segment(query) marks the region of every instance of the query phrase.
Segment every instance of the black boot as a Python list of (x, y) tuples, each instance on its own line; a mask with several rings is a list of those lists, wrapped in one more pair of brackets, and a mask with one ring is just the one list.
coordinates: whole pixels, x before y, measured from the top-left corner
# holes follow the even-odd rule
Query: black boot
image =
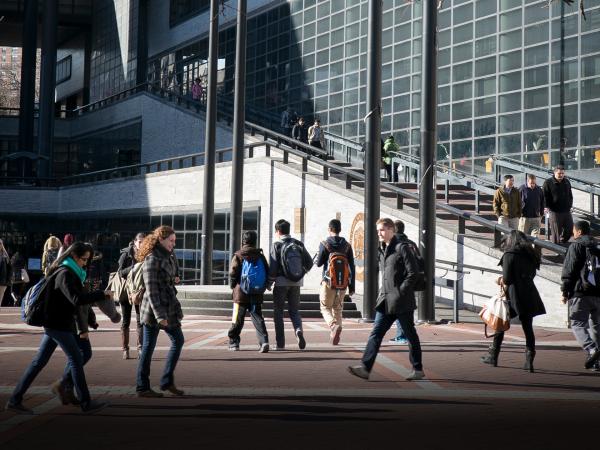
[(536, 353), (536, 351), (535, 350), (527, 349), (526, 352), (526, 360), (525, 364), (523, 368), (528, 371), (532, 373), (534, 372), (533, 361), (535, 357)]
[(497, 367), (498, 359), (504, 335), (504, 332), (495, 333), (492, 344), (490, 346), (488, 351), (488, 355), (481, 357), (481, 362), (492, 365), (492, 366)]

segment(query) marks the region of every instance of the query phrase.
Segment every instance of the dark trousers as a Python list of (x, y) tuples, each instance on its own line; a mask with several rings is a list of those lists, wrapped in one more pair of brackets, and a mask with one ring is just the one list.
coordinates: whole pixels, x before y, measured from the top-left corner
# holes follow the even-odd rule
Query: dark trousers
[[(127, 330), (127, 334), (130, 327), (131, 318), (132, 314), (132, 310), (135, 308), (137, 338), (138, 349), (141, 348), (143, 339), (143, 329), (140, 318), (140, 305), (133, 305), (127, 301), (125, 302), (120, 302), (122, 319), (121, 329), (124, 331)], [(127, 336), (127, 345), (129, 341)]]
[(572, 216), (570, 212), (556, 213), (551, 211), (549, 219), (550, 237), (551, 242), (558, 244), (567, 243), (572, 236), (573, 224)]
[[(150, 389), (150, 382), (149, 380), (152, 356), (155, 348), (161, 327), (155, 326), (143, 325), (143, 344), (137, 371), (137, 382), (136, 391), (145, 391)], [(180, 326), (162, 328), (171, 340), (171, 346), (167, 356), (164, 371), (160, 381), (160, 388), (164, 389), (174, 384), (174, 372), (184, 344), (184, 337)]]
[[(92, 355), (92, 350), (91, 343), (89, 339), (83, 339), (77, 335), (77, 343), (81, 352), (82, 356), (82, 361), (84, 366), (91, 359)], [(73, 389), (74, 383), (72, 375), (71, 366), (68, 364), (66, 364), (61, 383), (67, 389)]]
[[(535, 351), (535, 347), (536, 343), (535, 340), (535, 336), (533, 328), (533, 317), (529, 317), (519, 316), (520, 322), (525, 335), (526, 343), (526, 347), (528, 350)], [(499, 348), (503, 340), (504, 335), (503, 331), (494, 333), (494, 342), (496, 342), (496, 336), (498, 336), (498, 343), (497, 345)]]
[(362, 358), (362, 362), (365, 368), (370, 372), (374, 365), (380, 346), (385, 335), (395, 321), (399, 320), (406, 339), (408, 340), (409, 354), (409, 359), (412, 365), (415, 370), (422, 370), (422, 355), (419, 337), (416, 331), (413, 312), (401, 313), (396, 315), (390, 314), (385, 314), (377, 310), (373, 328), (368, 339), (367, 345)]
[(228, 334), (230, 344), (239, 344), (241, 340), (240, 336), (244, 325), (246, 312), (250, 313), (253, 324), (255, 328), (259, 344), (260, 345), (269, 342), (268, 334), (263, 316), (262, 315), (262, 305), (260, 304), (244, 305), (235, 303), (233, 311), (232, 324)]
[(37, 354), (23, 375), (13, 392), (10, 399), (10, 403), (15, 404), (21, 404), (24, 395), (37, 376), (49, 361), (57, 346), (60, 346), (67, 357), (72, 379), (74, 383), (77, 395), (83, 405), (90, 402), (90, 396), (85, 377), (83, 366), (83, 358), (81, 350), (78, 344), (79, 337), (75, 333), (44, 328), (45, 333), (43, 337)]
[(386, 172), (388, 182), (392, 182), (393, 181), (392, 174), (392, 165), (390, 164), (385, 164), (385, 163), (383, 164)]
[(302, 320), (299, 312), (300, 298), (300, 286), (275, 286), (273, 290), (274, 326), (275, 324), (276, 341), (277, 347), (281, 348), (285, 347), (284, 320), (284, 307), (286, 300), (288, 304), (288, 312), (295, 331), (302, 330)]

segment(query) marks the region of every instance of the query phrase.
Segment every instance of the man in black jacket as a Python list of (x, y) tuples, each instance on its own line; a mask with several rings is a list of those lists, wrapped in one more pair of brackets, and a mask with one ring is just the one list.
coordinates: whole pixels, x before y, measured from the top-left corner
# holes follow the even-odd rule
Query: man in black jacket
[(369, 337), (366, 349), (362, 358), (362, 364), (348, 367), (351, 374), (364, 379), (368, 379), (378, 353), (383, 338), (394, 322), (398, 319), (408, 341), (409, 349), (409, 358), (414, 370), (405, 379), (410, 380), (420, 380), (425, 376), (423, 371), (420, 342), (414, 323), (414, 311), (416, 307), (414, 288), (418, 272), (418, 264), (407, 242), (399, 241), (395, 234), (394, 223), (389, 217), (377, 220), (377, 230), (381, 246), (379, 252), (380, 289), (376, 305), (376, 315), (373, 329)]
[(550, 239), (554, 244), (567, 243), (571, 237), (573, 222), (571, 211), (573, 203), (573, 198), (571, 186), (569, 181), (565, 176), (565, 171), (564, 167), (559, 165), (555, 167), (553, 177), (546, 180), (543, 185), (543, 190), (546, 207), (546, 212), (549, 212), (549, 217)]
[[(568, 249), (562, 271), (562, 284), (561, 289), (563, 294), (562, 303), (570, 303), (570, 319), (573, 332), (577, 340), (587, 354), (584, 367), (590, 369), (596, 366), (600, 357), (600, 348), (598, 340), (600, 339), (600, 280), (596, 281), (590, 278), (590, 271), (586, 266), (588, 261), (594, 260), (588, 256), (600, 257), (600, 248), (597, 241), (590, 236), (590, 224), (585, 221), (577, 221), (573, 227), (573, 232), (575, 239)], [(592, 334), (590, 331), (590, 321), (594, 330)]]
[(292, 131), (292, 137), (297, 140), (303, 143), (308, 144), (308, 129), (305, 124), (303, 117), (300, 117), (297, 123), (293, 126)]

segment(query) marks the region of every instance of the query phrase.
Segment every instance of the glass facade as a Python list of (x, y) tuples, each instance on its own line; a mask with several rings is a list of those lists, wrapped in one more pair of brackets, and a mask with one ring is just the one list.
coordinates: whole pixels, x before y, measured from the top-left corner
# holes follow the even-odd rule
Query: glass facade
[[(178, 259), (182, 281), (191, 282), (200, 278), (200, 268), (202, 215), (195, 212), (176, 212), (157, 215), (140, 214), (132, 215), (116, 215), (104, 214), (100, 216), (72, 215), (21, 215), (15, 216), (4, 214), (0, 215), (0, 237), (12, 253), (17, 250), (27, 258), (41, 258), (39, 251), (50, 233), (62, 238), (65, 233), (72, 233), (76, 239), (92, 243), (96, 251), (103, 255), (99, 269), (105, 284), (109, 273), (116, 270), (120, 252), (140, 230), (146, 232), (162, 225), (169, 225), (175, 229), (177, 236), (175, 252)], [(225, 284), (229, 268), (229, 212), (215, 211), (213, 265), (215, 284)], [(260, 209), (256, 208), (243, 211), (243, 230), (255, 230), (259, 235)]]

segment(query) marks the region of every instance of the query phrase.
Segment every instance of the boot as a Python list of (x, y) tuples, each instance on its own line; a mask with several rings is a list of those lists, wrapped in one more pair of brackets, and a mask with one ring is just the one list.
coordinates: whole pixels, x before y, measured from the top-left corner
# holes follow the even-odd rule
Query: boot
[(533, 361), (535, 357), (536, 353), (536, 351), (531, 349), (527, 349), (526, 352), (526, 360), (525, 364), (523, 368), (531, 373), (533, 373), (534, 372)]
[(129, 328), (125, 328), (121, 330), (122, 348), (123, 354), (123, 358), (124, 360), (128, 360), (130, 358), (129, 353)]
[(504, 333), (496, 333), (494, 336), (493, 341), (488, 350), (488, 355), (481, 357), (481, 362), (492, 365), (492, 366), (497, 367), (498, 359), (504, 335)]

